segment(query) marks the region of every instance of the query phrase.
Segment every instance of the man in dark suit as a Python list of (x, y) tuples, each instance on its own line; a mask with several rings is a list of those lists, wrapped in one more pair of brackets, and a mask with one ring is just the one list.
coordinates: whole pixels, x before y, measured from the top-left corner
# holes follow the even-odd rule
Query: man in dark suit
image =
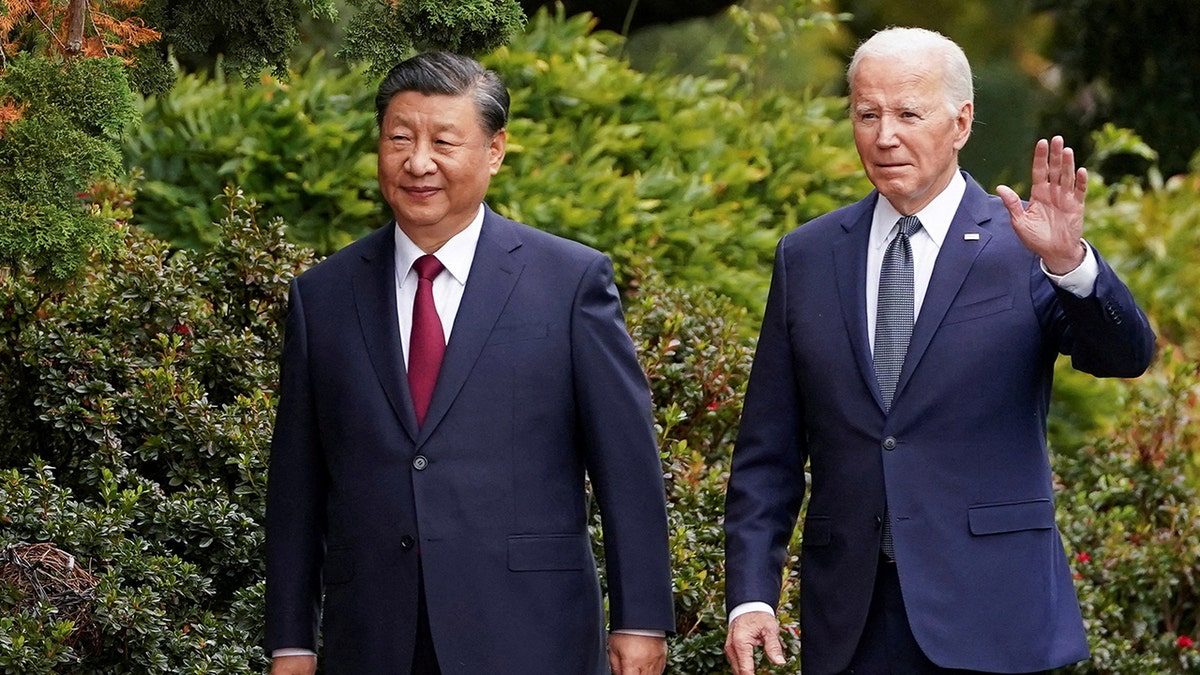
[(1154, 334), (1127, 289), (1100, 256), (1081, 238), (1087, 175), (1058, 137), (1036, 144), (1029, 204), (1005, 186), (992, 197), (957, 167), (958, 153), (970, 135), (974, 114), (970, 68), (960, 48), (942, 35), (918, 29), (888, 29), (860, 46), (847, 70), (856, 150), (876, 190), (861, 202), (818, 218), (784, 237), (777, 250), (771, 287), (733, 461), (726, 502), (727, 599), (731, 622), (725, 652), (738, 675), (750, 675), (757, 646), (775, 663), (784, 662), (775, 615), (786, 552), (810, 474), (811, 488), (800, 553), (802, 669), (805, 675), (1043, 671), (1087, 658), (1087, 642), (1063, 546), (1055, 524), (1054, 497), (1045, 436), (1053, 367), (1058, 353), (1069, 355), (1075, 368), (1099, 376), (1136, 377), (1153, 358)]
[[(349, 246), (294, 280), (290, 293), (279, 408), (271, 454), (267, 520), (267, 644), (276, 674), (315, 672), (319, 627), (324, 671), (334, 675), (569, 673), (661, 673), (665, 663), (665, 633), (674, 629), (664, 492), (647, 385), (625, 328), (609, 258), (591, 249), (505, 219), (482, 203), (505, 154), (508, 93), (496, 75), (469, 58), (432, 52), (402, 62), (383, 79), (377, 99), (380, 186), (396, 220)], [(607, 569), (608, 627), (589, 538), (588, 480), (602, 516)]]

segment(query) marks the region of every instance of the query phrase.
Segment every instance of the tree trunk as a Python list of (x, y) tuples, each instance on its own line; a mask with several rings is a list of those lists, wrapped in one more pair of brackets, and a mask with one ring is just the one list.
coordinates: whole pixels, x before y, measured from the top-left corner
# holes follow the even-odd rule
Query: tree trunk
[(67, 7), (67, 17), (68, 33), (66, 42), (68, 55), (77, 56), (82, 52), (87, 0), (69, 0)]

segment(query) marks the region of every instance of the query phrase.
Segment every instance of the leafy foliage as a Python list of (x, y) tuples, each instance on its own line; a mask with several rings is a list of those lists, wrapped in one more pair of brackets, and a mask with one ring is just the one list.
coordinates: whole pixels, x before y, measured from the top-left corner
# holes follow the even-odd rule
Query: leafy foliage
[(368, 63), (371, 73), (382, 76), (396, 63), (416, 51), (443, 50), (477, 57), (504, 45), (524, 24), (525, 14), (517, 0), (461, 0), (457, 2), (446, 2), (439, 0), (407, 0), (403, 2), (378, 2), (374, 0), (349, 0), (359, 10), (346, 30), (346, 43), (338, 54), (349, 59)]
[(384, 219), (375, 173), (376, 130), (373, 115), (373, 93), (360, 72), (335, 74), (325, 71), (319, 58), (285, 81), (269, 77), (252, 89), (219, 75), (190, 75), (182, 77), (170, 94), (142, 100), (143, 126), (125, 140), (126, 163), (145, 172), (133, 221), (180, 246), (199, 247), (215, 244), (221, 237), (214, 225), (224, 206), (210, 197), (236, 184), (271, 213), (286, 220), (291, 237), (328, 254), (381, 224)]
[(1200, 666), (1200, 650), (1192, 648), (1200, 630), (1200, 479), (1200, 427), (1197, 414), (1200, 403), (1200, 366), (1169, 350), (1151, 375), (1143, 376), (1133, 394), (1127, 413), (1111, 434), (1077, 451), (1058, 454), (1054, 465), (1063, 485), (1058, 503), (1066, 518), (1062, 530), (1074, 557), (1075, 578), (1092, 644), (1092, 659), (1070, 670), (1081, 673), (1146, 673), (1195, 672)]
[(137, 118), (121, 61), (115, 58), (57, 62), (24, 54), (13, 58), (0, 81), (0, 101), (10, 101), (20, 107), (19, 118), (0, 129), (0, 164), (7, 168), (0, 175), (0, 265), (28, 269), (58, 284), (74, 276), (92, 253), (111, 254), (119, 241), (110, 219), (104, 216), (101, 206), (90, 206), (83, 201), (96, 180), (116, 177), (121, 167), (117, 135)]
[(175, 672), (244, 673), (266, 665), (260, 647), (263, 563), (261, 554), (266, 460), (287, 281), (312, 260), (308, 253), (283, 242), (281, 222), (259, 223), (255, 204), (229, 192), (222, 241), (206, 253), (178, 252), (136, 230), (125, 230), (126, 248), (106, 266), (95, 268), (71, 288), (50, 296), (28, 277), (15, 275), (0, 283), (0, 416), (5, 430), (0, 443), (0, 485), (0, 550), (21, 541), (52, 542), (66, 549), (96, 575), (93, 621), (99, 630), (99, 649), (85, 656), (68, 647), (71, 631), (48, 606), (39, 612), (18, 610), (12, 589), (0, 588), (0, 663), (8, 672), (119, 673)]

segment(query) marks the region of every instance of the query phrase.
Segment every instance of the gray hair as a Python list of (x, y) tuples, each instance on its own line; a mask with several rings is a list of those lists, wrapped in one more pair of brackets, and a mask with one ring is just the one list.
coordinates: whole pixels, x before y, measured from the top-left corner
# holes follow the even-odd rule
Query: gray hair
[(963, 101), (974, 102), (973, 80), (970, 65), (964, 52), (955, 42), (935, 31), (920, 28), (892, 27), (876, 33), (857, 48), (847, 69), (847, 81), (852, 94), (855, 75), (862, 59), (866, 57), (887, 58), (902, 58), (922, 54), (940, 57), (942, 62), (944, 92), (951, 110), (956, 113)]
[(379, 85), (375, 103), (377, 124), (382, 125), (386, 110), (393, 97), (401, 93), (412, 91), (426, 95), (473, 96), (482, 127), (489, 137), (506, 127), (510, 101), (508, 91), (498, 75), (471, 58), (445, 51), (434, 51), (419, 54), (403, 61), (392, 68)]

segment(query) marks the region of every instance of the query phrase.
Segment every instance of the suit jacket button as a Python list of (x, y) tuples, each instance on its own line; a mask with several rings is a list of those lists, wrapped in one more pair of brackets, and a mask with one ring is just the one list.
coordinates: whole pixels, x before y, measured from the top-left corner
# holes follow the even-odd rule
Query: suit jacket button
[(883, 449), (889, 451), (894, 450), (897, 446), (897, 441), (893, 436), (888, 436), (883, 440), (882, 445)]
[(412, 549), (415, 543), (415, 541), (413, 537), (409, 535), (405, 535), (401, 537), (400, 542), (401, 548), (406, 551)]
[(882, 525), (882, 517), (877, 515), (874, 519), (875, 527), (876, 530), (881, 529)]
[(412, 465), (415, 470), (419, 471), (423, 471), (428, 465), (428, 459), (423, 455), (417, 455), (413, 460)]

